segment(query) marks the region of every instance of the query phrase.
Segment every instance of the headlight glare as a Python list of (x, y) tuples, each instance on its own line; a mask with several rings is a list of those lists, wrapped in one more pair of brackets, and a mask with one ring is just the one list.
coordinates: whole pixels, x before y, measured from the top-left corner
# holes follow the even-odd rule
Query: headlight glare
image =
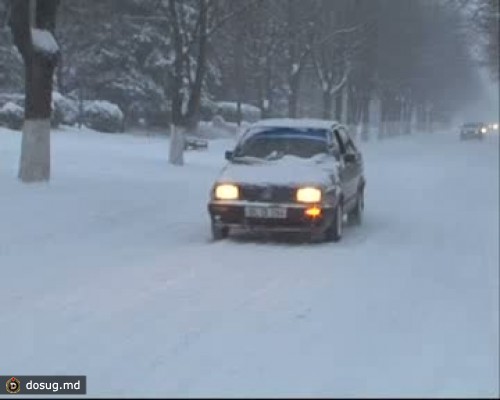
[(230, 184), (220, 184), (216, 186), (215, 191), (215, 198), (221, 200), (235, 200), (239, 198), (239, 189), (236, 185)]
[(321, 202), (322, 197), (322, 193), (320, 189), (313, 187), (306, 187), (302, 188), (299, 188), (296, 193), (296, 199), (298, 202), (307, 203), (317, 203)]

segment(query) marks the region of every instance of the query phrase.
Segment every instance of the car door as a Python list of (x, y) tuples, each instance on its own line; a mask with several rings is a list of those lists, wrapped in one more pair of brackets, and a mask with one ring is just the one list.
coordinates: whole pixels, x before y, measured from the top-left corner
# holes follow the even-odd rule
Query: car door
[(363, 181), (363, 161), (361, 152), (358, 149), (351, 138), (349, 136), (346, 147), (346, 152), (353, 155), (354, 159), (351, 164), (353, 172), (353, 190), (357, 193), (359, 186), (363, 184), (362, 179)]
[(338, 173), (337, 167), (339, 151), (337, 141), (332, 130), (327, 131), (327, 144), (329, 157), (322, 165), (322, 170), (328, 174), (329, 180), (329, 184), (326, 189), (327, 195), (327, 200), (334, 202), (336, 197), (336, 190), (338, 182), (337, 171)]
[(350, 162), (346, 162), (345, 157), (351, 151), (348, 146), (349, 138), (344, 127), (339, 127), (333, 131), (336, 138), (340, 149), (341, 169), (340, 173), (341, 185), (344, 196), (344, 208), (350, 209), (354, 203), (357, 190), (356, 173), (356, 163)]

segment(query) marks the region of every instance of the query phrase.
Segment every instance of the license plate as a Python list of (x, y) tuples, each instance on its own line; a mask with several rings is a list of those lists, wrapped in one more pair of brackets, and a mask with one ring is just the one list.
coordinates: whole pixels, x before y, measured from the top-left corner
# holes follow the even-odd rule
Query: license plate
[(267, 218), (282, 219), (286, 218), (287, 209), (283, 207), (261, 207), (249, 206), (245, 208), (245, 217), (250, 218)]

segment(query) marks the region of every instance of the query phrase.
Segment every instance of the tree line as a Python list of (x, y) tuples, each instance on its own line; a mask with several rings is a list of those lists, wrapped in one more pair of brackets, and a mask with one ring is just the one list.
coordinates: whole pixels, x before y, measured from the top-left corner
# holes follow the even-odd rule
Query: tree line
[[(444, 118), (462, 105), (457, 100), (473, 93), (477, 77), (464, 28), (464, 15), (458, 1), (394, 0), (136, 0), (66, 0), (60, 3), (55, 35), (61, 46), (61, 57), (56, 76), (56, 87), (62, 94), (82, 92), (86, 98), (102, 98), (116, 102), (133, 122), (143, 115), (153, 123), (170, 121), (180, 125), (196, 125), (205, 101), (220, 99), (250, 103), (260, 107), (266, 115), (286, 115), (294, 117), (312, 113), (316, 116), (341, 119), (353, 124), (368, 123), (368, 105), (374, 97), (380, 98), (380, 118), (387, 121), (406, 120), (415, 113), (422, 124), (427, 120)], [(5, 79), (6, 84), (21, 83), (19, 68), (13, 68), (20, 60), (13, 49), (5, 46), (7, 39), (1, 49), (4, 73), (15, 79)], [(497, 1), (478, 2), (476, 18), (481, 18), (484, 31), (496, 39), (494, 21), (487, 7), (499, 6)], [(492, 63), (498, 59), (498, 47), (487, 43)]]
[[(38, 84), (31, 77), (38, 70), (23, 68), (23, 63), (46, 63), (50, 76), (55, 67), (54, 89), (64, 95), (76, 98), (109, 100), (121, 108), (129, 126), (145, 120), (148, 125), (166, 126), (170, 124), (194, 129), (215, 100), (233, 101), (237, 104), (248, 103), (260, 108), (264, 116), (314, 117), (331, 118), (358, 128), (363, 138), (368, 140), (370, 127), (376, 126), (379, 137), (402, 133), (410, 133), (412, 129), (431, 130), (435, 123), (445, 123), (462, 108), (480, 96), (476, 55), (498, 75), (498, 1), (428, 0), (82, 0), (12, 0), (0, 2), (0, 91), (23, 91), (23, 85)], [(59, 46), (56, 59), (32, 53), (17, 12), (31, 2), (40, 11), (35, 22), (52, 32)], [(58, 10), (44, 23), (43, 9)]]

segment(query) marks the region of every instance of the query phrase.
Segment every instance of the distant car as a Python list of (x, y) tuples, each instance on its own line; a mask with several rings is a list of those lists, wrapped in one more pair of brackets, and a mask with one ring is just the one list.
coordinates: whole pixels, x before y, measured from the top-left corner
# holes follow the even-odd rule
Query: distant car
[(202, 149), (204, 150), (208, 148), (208, 141), (205, 139), (195, 138), (191, 137), (187, 137), (184, 141), (184, 149), (187, 150), (197, 150)]
[(363, 173), (363, 161), (361, 153), (349, 136), (345, 127), (337, 122), (309, 119), (267, 119), (250, 126), (240, 137), (235, 149), (226, 153), (227, 164), (212, 188), (208, 208), (210, 215), (213, 239), (218, 240), (227, 237), (233, 228), (258, 231), (306, 233), (312, 241), (323, 240), (339, 241), (342, 236), (345, 213), (354, 224), (361, 224), (364, 202), (365, 179)]
[(492, 131), (498, 131), (499, 129), (499, 124), (497, 123), (490, 123), (488, 126), (489, 130)]
[(463, 140), (471, 138), (479, 139), (483, 139), (485, 134), (487, 134), (488, 130), (488, 126), (483, 123), (479, 123), (467, 123), (463, 125), (460, 130), (460, 139)]

